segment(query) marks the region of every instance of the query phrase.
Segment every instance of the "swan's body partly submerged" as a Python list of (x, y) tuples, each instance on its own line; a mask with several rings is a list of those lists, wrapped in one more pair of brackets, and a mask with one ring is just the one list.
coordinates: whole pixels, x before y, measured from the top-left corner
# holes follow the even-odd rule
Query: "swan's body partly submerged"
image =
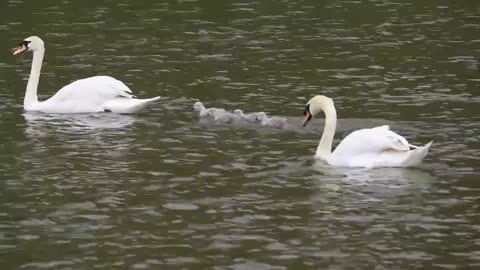
[(331, 152), (333, 139), (335, 133), (337, 118), (333, 100), (325, 96), (316, 96), (308, 102), (304, 112), (306, 117), (303, 126), (307, 125), (313, 116), (323, 111), (325, 115), (325, 127), (319, 144), (316, 151), (315, 158), (320, 159), (332, 166), (359, 167), (410, 167), (419, 165), (427, 154), (432, 142), (420, 147), (409, 144), (405, 138), (391, 131), (387, 125), (354, 131), (342, 140), (335, 150)]
[(42, 63), (45, 50), (44, 43), (39, 37), (31, 36), (22, 41), (14, 53), (14, 55), (28, 51), (33, 51), (33, 58), (31, 71), (26, 90), (24, 101), (24, 109), (27, 111), (38, 111), (48, 113), (88, 113), (103, 112), (126, 113), (135, 113), (142, 109), (150, 103), (159, 99), (161, 97), (156, 97), (148, 99), (135, 99), (131, 90), (124, 83), (109, 76), (96, 76), (75, 81), (63, 87), (53, 96), (49, 99), (43, 102), (38, 100), (37, 91)]

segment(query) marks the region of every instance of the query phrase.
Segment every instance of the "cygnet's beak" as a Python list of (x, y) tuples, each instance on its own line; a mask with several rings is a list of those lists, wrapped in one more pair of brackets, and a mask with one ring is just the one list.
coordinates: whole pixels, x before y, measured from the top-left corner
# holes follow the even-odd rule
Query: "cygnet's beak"
[(27, 46), (23, 43), (20, 43), (18, 47), (17, 47), (13, 53), (13, 55), (16, 55), (24, 52), (28, 50)]
[(312, 117), (311, 113), (307, 110), (305, 110), (304, 115), (305, 113), (305, 117), (304, 121), (302, 125), (303, 127), (307, 126), (312, 118)]

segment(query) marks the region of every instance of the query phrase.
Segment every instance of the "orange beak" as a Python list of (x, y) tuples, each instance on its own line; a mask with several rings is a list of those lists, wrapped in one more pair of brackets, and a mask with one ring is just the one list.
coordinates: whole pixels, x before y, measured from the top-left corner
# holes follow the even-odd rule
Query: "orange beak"
[(28, 50), (27, 46), (24, 44), (20, 44), (13, 53), (13, 55), (16, 55), (24, 52)]
[(307, 126), (311, 119), (312, 119), (312, 115), (309, 113), (311, 112), (305, 111), (305, 117), (304, 121), (302, 125), (303, 127)]

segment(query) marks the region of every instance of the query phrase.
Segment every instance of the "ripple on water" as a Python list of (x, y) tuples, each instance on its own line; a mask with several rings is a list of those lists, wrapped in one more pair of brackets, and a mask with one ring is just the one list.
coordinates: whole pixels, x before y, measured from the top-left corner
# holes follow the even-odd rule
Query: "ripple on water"
[(197, 205), (189, 203), (166, 203), (168, 204), (164, 204), (163, 207), (170, 210), (176, 210), (185, 211), (198, 210), (199, 208)]
[[(25, 35), (20, 17), (40, 22), (47, 28), (47, 55), (39, 88), (42, 100), (70, 81), (96, 74), (112, 75), (126, 82), (139, 97), (158, 95), (168, 97), (144, 114), (133, 116), (108, 114), (68, 116), (21, 113), (22, 96), (32, 56), (0, 62), (1, 137), (4, 142), (0, 147), (1, 203), (0, 250), (10, 259), (1, 262), (5, 269), (110, 268), (253, 269), (375, 269), (466, 268), (478, 266), (480, 260), (477, 222), (479, 138), (478, 89), (478, 41), (471, 36), (480, 28), (477, 2), (424, 3), (381, 1), (330, 1), (326, 6), (307, 0), (270, 2), (240, 1), (214, 6), (198, 1), (143, 3), (105, 3), (92, 8), (88, 2), (37, 3), (34, 12), (19, 17), (19, 12), (28, 11), (23, 1), (10, 1), (0, 13), (9, 24), (0, 25), (0, 31), (16, 42)], [(334, 97), (339, 118), (335, 145), (352, 130), (386, 124), (416, 145), (435, 140), (424, 166), (414, 170), (381, 169), (369, 170), (324, 167), (312, 160), (325, 120), (314, 121), (308, 128), (300, 128), (306, 100), (317, 93)], [(190, 109), (195, 99), (212, 106), (264, 112), (285, 117), (297, 125), (285, 132), (255, 125), (201, 121)], [(351, 16), (359, 12), (368, 16)]]

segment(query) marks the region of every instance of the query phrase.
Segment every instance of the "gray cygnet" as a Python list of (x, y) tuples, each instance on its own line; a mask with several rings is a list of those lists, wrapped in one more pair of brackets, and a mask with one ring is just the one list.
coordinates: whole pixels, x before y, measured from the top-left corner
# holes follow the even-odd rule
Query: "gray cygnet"
[(260, 120), (262, 125), (267, 125), (275, 128), (286, 129), (284, 128), (289, 128), (290, 126), (285, 118), (277, 118), (279, 117), (268, 118), (268, 116), (263, 112), (259, 112), (257, 118), (259, 122)]
[(240, 117), (245, 119), (251, 122), (259, 121), (258, 118), (258, 114), (260, 113), (254, 113), (244, 114), (242, 110), (238, 109), (237, 109), (232, 112)]
[(212, 116), (212, 118), (217, 111), (221, 111), (225, 112), (225, 109), (211, 108), (206, 109), (202, 102), (195, 102), (193, 106), (194, 110), (199, 112), (199, 116), (201, 117)]

